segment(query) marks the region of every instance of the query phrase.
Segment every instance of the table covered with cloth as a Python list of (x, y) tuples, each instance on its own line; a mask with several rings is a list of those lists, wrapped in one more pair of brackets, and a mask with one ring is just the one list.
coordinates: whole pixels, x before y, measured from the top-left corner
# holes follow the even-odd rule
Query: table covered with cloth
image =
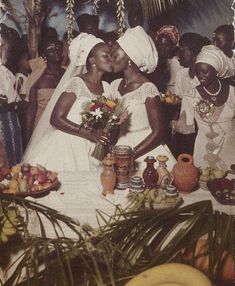
[[(102, 187), (100, 181), (100, 172), (85, 172), (73, 173), (60, 173), (58, 177), (61, 182), (61, 187), (56, 191), (51, 191), (50, 194), (41, 198), (26, 198), (36, 202), (57, 210), (63, 214), (71, 217), (77, 220), (82, 224), (88, 224), (93, 227), (98, 227), (96, 212), (98, 210), (109, 215), (113, 214), (117, 205), (121, 205), (124, 209), (126, 207), (128, 202), (127, 195), (130, 190), (115, 190), (113, 194), (108, 194), (105, 198), (102, 194)], [(211, 200), (214, 209), (231, 215), (235, 215), (235, 209), (233, 206), (223, 205), (216, 201), (209, 191), (199, 189), (189, 194), (180, 194), (184, 201), (183, 205), (187, 205), (204, 200)]]

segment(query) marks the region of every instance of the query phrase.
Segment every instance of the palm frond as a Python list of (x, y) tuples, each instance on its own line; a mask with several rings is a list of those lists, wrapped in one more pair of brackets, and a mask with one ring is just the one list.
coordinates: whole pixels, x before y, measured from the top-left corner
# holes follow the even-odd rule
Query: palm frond
[(142, 7), (143, 11), (143, 15), (144, 13), (145, 17), (150, 18), (154, 16), (156, 16), (167, 10), (172, 8), (178, 4), (183, 2), (185, 0), (140, 0)]
[[(232, 251), (233, 243), (231, 231), (234, 223), (234, 217), (218, 212), (213, 212), (211, 201), (204, 201), (183, 207), (163, 211), (151, 210), (131, 211), (117, 206), (114, 216), (109, 216), (101, 211), (96, 212), (100, 225), (99, 229), (93, 229), (88, 226), (81, 226), (71, 218), (64, 216), (56, 211), (34, 202), (8, 195), (0, 195), (0, 199), (3, 203), (3, 210), (13, 204), (21, 210), (21, 215), (25, 218), (27, 213), (28, 218), (22, 222), (29, 228), (33, 213), (39, 223), (39, 233), (33, 236), (30, 232), (26, 235), (23, 227), (19, 233), (22, 238), (20, 245), (22, 253), (12, 268), (13, 272), (4, 285), (49, 285), (65, 286), (70, 285), (124, 285), (127, 280), (150, 267), (169, 262), (179, 262), (183, 261), (182, 251), (186, 248), (194, 248), (198, 239), (205, 237), (209, 244), (204, 254), (209, 256), (209, 267), (207, 274), (212, 280), (216, 280), (221, 258), (225, 250)], [(59, 224), (61, 228), (68, 227), (74, 235), (74, 239), (65, 236), (58, 226)], [(47, 231), (49, 223), (54, 232), (54, 237), (48, 237)], [(192, 266), (197, 256), (193, 255), (191, 262)]]

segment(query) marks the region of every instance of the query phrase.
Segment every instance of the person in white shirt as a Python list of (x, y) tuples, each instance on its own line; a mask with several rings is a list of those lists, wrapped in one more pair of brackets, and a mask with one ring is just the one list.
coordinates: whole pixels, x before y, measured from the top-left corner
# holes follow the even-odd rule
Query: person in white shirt
[[(201, 51), (202, 47), (210, 43), (209, 39), (206, 38), (196, 33), (186, 33), (181, 36), (179, 43), (180, 50), (179, 55), (179, 59), (180, 65), (184, 68), (177, 72), (176, 78), (175, 93), (182, 98), (191, 94), (193, 89), (200, 84), (200, 83), (195, 74), (195, 64), (196, 58), (200, 51)], [(185, 113), (183, 113), (178, 121), (172, 121), (172, 128), (173, 132), (172, 141), (172, 148), (175, 156), (177, 157), (179, 154), (184, 153), (193, 154), (194, 144), (195, 139), (196, 135), (196, 131), (194, 125), (189, 127), (185, 125)]]

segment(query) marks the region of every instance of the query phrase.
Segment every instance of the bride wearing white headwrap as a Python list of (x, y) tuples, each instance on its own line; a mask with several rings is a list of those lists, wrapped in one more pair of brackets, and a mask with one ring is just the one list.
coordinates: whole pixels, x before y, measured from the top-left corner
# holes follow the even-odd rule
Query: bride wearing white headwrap
[(23, 161), (32, 164), (40, 164), (49, 169), (60, 171), (71, 171), (92, 170), (97, 167), (91, 154), (97, 141), (105, 144), (108, 139), (103, 136), (102, 132), (94, 130), (88, 130), (80, 127), (81, 121), (81, 114), (83, 104), (88, 101), (104, 94), (108, 88), (107, 84), (101, 82), (101, 78), (104, 72), (111, 72), (110, 49), (102, 40), (90, 34), (82, 33), (73, 40), (70, 47), (70, 64), (56, 89), (43, 114), (36, 128), (24, 154)]
[(157, 51), (153, 41), (140, 26), (126, 30), (125, 34), (119, 38), (113, 48), (112, 54), (113, 58), (113, 68), (114, 72), (123, 72), (125, 78), (116, 80), (111, 83), (111, 94), (115, 97), (122, 97), (130, 115), (129, 120), (121, 126), (120, 138), (118, 140), (117, 145), (128, 145), (132, 147), (134, 151), (134, 155), (136, 166), (139, 170), (143, 170), (146, 166), (144, 159), (150, 155), (155, 157), (159, 155), (166, 155), (170, 160), (166, 163), (171, 170), (176, 161), (166, 145), (162, 145), (167, 127), (166, 127), (158, 90), (155, 85), (148, 80), (141, 72), (150, 73), (154, 71), (157, 65), (158, 57)]
[(181, 112), (186, 111), (186, 124), (192, 126), (195, 118), (198, 126), (198, 132), (195, 143), (194, 150), (194, 162), (196, 166), (204, 168), (208, 166), (212, 168), (217, 167), (226, 170), (230, 169), (230, 165), (235, 163), (235, 123), (234, 119), (235, 113), (235, 88), (220, 80), (225, 77), (229, 69), (225, 54), (219, 49), (211, 44), (203, 47), (196, 59), (196, 75), (200, 83), (197, 87), (183, 97)]

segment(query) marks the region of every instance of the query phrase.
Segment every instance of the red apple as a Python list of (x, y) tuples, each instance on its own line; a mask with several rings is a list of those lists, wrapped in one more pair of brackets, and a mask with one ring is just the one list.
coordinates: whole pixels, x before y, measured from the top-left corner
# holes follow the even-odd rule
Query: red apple
[(38, 179), (39, 184), (43, 184), (47, 182), (48, 178), (45, 172), (39, 172), (37, 176), (37, 181)]
[(229, 189), (227, 190), (232, 191), (233, 185), (232, 183), (229, 179), (225, 178), (221, 178), (223, 179), (219, 179), (219, 184), (222, 190)]
[(21, 173), (24, 174), (31, 172), (30, 171), (30, 164), (26, 163), (24, 163), (23, 165), (22, 163), (21, 169)]
[(27, 173), (26, 179), (27, 177), (28, 190), (30, 190), (31, 192), (33, 184), (35, 180), (33, 175), (29, 173), (28, 175)]
[(37, 168), (38, 167), (32, 166), (30, 168), (30, 174), (35, 175), (37, 175), (39, 171)]
[(7, 167), (2, 167), (0, 170), (0, 172), (3, 176), (5, 178), (11, 174), (11, 169)]

